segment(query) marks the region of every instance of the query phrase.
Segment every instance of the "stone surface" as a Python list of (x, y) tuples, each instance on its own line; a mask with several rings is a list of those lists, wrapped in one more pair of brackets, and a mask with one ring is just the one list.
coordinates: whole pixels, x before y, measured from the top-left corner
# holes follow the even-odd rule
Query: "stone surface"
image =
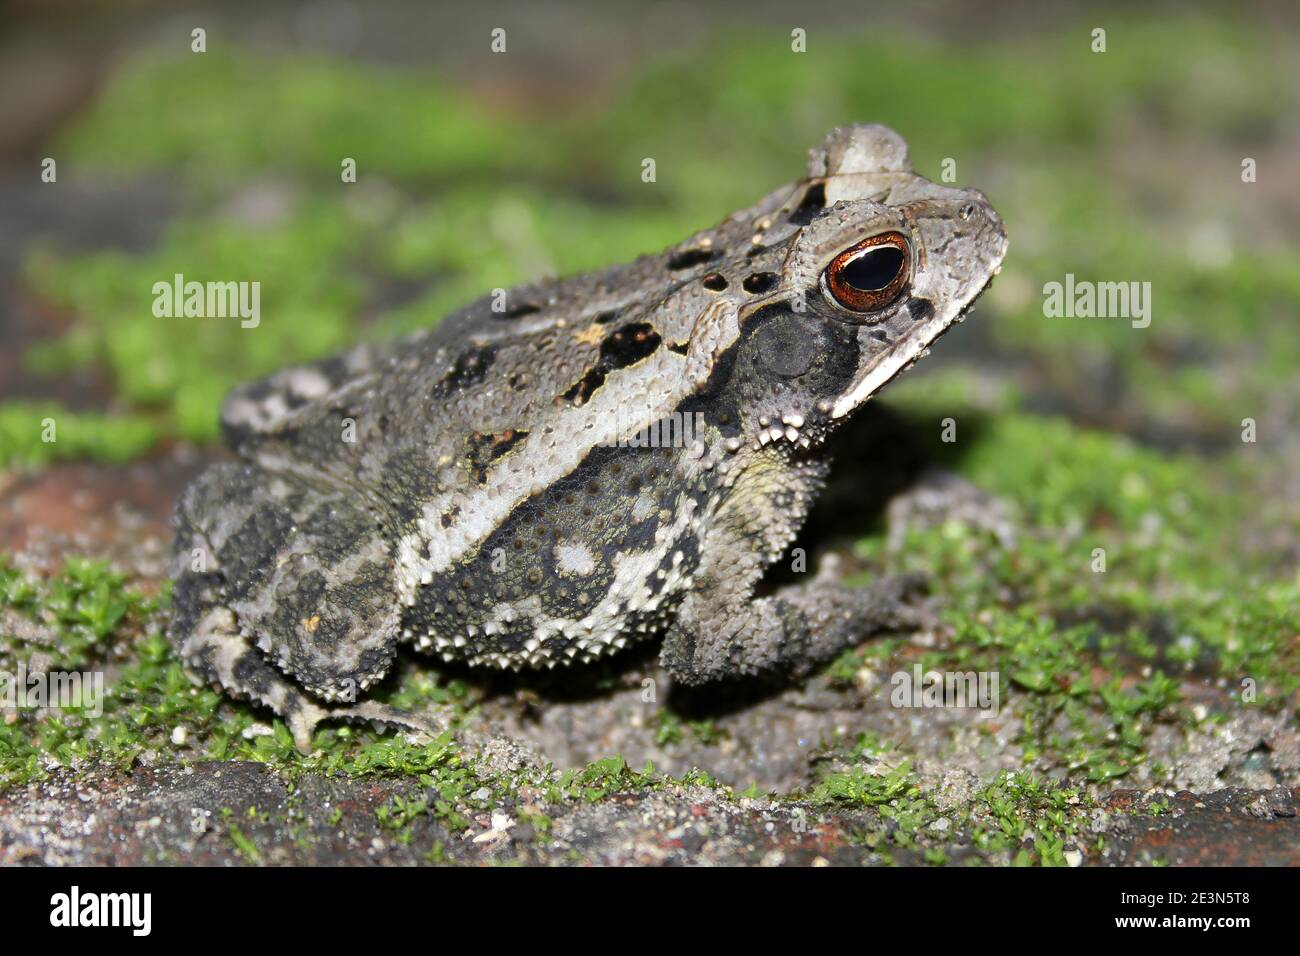
[[(292, 787), (258, 763), (228, 762), (121, 772), (57, 773), (51, 780), (0, 795), (0, 864), (180, 865), (307, 864), (407, 865), (427, 862), (436, 844), (448, 862), (625, 865), (856, 865), (870, 860), (871, 851), (857, 843), (854, 830), (864, 821), (861, 812), (829, 813), (806, 804), (721, 799), (716, 791), (700, 786), (614, 794), (595, 804), (580, 804), (556, 814), (548, 841), (507, 809), (479, 816), (457, 833), (424, 819), (401, 835), (380, 825), (375, 812), (393, 798), (417, 796), (418, 786), (409, 780), (356, 780), (312, 774), (299, 777)], [(1151, 798), (1135, 791), (1116, 791), (1079, 843), (1083, 847), (1105, 836), (1104, 853), (1074, 851), (1085, 865), (1300, 865), (1300, 824), (1293, 813), (1297, 791), (1253, 791), (1233, 787), (1205, 796), (1179, 792), (1161, 816), (1144, 815)]]

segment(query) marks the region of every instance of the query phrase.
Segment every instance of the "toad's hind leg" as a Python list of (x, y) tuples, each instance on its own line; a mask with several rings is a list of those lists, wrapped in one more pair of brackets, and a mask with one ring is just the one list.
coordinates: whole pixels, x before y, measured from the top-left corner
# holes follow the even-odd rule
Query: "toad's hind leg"
[(385, 674), (393, 657), (399, 616), (388, 580), (389, 569), (371, 518), (349, 503), (350, 494), (322, 489), (248, 465), (220, 464), (206, 471), (187, 490), (178, 506), (173, 601), (175, 612), (167, 632), (186, 665), (198, 678), (269, 707), (287, 721), (300, 751), (309, 753), (313, 729), (321, 720), (337, 718), (376, 721), (434, 735), (442, 729), (422, 718), (372, 702), (357, 702), (357, 695)]
[(421, 716), (370, 701), (347, 706), (323, 706), (311, 698), (267, 662), (261, 653), (239, 634), (233, 613), (222, 607), (211, 607), (202, 615), (197, 628), (180, 642), (180, 653), (187, 668), (205, 682), (218, 685), (227, 693), (252, 700), (268, 707), (285, 720), (299, 752), (306, 755), (312, 751), (312, 739), (316, 726), (323, 720), (339, 719), (367, 721), (386, 726), (397, 726), (430, 740), (447, 728)]

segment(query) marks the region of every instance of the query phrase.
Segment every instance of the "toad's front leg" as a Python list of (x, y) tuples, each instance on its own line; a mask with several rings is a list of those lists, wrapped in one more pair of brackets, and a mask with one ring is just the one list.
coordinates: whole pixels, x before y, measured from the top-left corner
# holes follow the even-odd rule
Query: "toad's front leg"
[(875, 633), (920, 626), (927, 622), (926, 614), (913, 602), (925, 586), (925, 575), (912, 574), (886, 578), (866, 588), (846, 588), (822, 573), (806, 583), (784, 587), (767, 597), (754, 598), (766, 567), (780, 554), (803, 516), (803, 508), (820, 481), (822, 468), (811, 466), (804, 471), (783, 472), (775, 482), (771, 474), (745, 478), (708, 527), (701, 544), (702, 560), (665, 640), (660, 658), (667, 671), (689, 686), (731, 677), (764, 676), (799, 678)]

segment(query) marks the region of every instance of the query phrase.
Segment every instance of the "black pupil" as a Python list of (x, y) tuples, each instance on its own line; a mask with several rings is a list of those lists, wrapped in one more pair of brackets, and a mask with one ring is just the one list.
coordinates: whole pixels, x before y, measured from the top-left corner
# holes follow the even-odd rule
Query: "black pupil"
[(854, 289), (865, 292), (875, 292), (884, 289), (897, 277), (904, 263), (904, 253), (898, 248), (891, 245), (882, 245), (868, 250), (844, 266), (840, 272), (840, 279)]

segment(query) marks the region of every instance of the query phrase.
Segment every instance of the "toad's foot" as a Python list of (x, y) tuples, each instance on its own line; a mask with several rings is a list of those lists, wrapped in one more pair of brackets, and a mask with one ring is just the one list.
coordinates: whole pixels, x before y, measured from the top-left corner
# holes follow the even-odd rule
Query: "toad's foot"
[(323, 721), (337, 719), (364, 721), (407, 729), (426, 739), (431, 739), (450, 728), (435, 720), (370, 701), (338, 706), (325, 706), (310, 697), (275, 668), (239, 633), (234, 614), (226, 608), (214, 607), (206, 611), (193, 631), (181, 644), (181, 656), (189, 672), (201, 682), (213, 684), (227, 692), (265, 705), (286, 720), (298, 751), (304, 755), (312, 753), (312, 739), (316, 726)]
[(297, 748), (304, 756), (312, 753), (312, 740), (316, 725), (322, 721), (339, 719), (358, 722), (369, 722), (378, 729), (397, 728), (403, 730), (416, 744), (428, 744), (448, 730), (448, 726), (435, 719), (370, 701), (366, 701), (352, 706), (324, 708), (309, 702), (307, 707), (297, 709), (287, 720)]

